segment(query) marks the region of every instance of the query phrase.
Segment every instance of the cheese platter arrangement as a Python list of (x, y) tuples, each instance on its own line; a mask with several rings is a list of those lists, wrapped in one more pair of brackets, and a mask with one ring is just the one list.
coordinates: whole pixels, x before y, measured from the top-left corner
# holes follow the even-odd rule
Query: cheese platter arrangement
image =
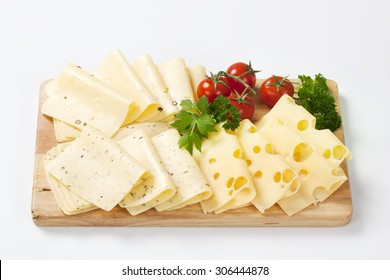
[(187, 66), (181, 57), (161, 64), (155, 64), (150, 55), (142, 55), (131, 64), (119, 50), (115, 50), (92, 72), (73, 64), (67, 65), (57, 78), (41, 83), (34, 178), (32, 193), (32, 217), (37, 226), (174, 226), (240, 227), (251, 226), (342, 226), (350, 221), (352, 214), (352, 203), (347, 164), (352, 155), (345, 144), (337, 84), (319, 74), (314, 79), (304, 75), (290, 81), (287, 77), (273, 76), (265, 80), (258, 79), (250, 63), (235, 63), (225, 71), (207, 75), (204, 66)]

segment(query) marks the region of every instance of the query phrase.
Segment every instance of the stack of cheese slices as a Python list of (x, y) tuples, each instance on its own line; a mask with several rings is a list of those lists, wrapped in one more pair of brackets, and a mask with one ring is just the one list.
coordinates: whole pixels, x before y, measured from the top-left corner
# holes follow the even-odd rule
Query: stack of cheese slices
[(201, 66), (187, 67), (183, 59), (176, 59), (156, 66), (149, 55), (142, 55), (131, 65), (117, 49), (94, 71), (88, 72), (75, 65), (68, 65), (57, 78), (48, 83), (45, 89), (48, 96), (42, 107), (42, 113), (52, 117), (58, 145), (43, 155), (47, 178), (58, 205), (65, 214), (72, 215), (97, 209), (110, 211), (117, 205), (127, 209), (133, 216), (154, 208), (158, 211), (174, 210), (200, 202), (204, 212), (218, 213), (252, 204), (262, 213), (277, 202), (289, 216), (312, 204), (322, 201), (334, 192), (347, 178), (340, 166), (343, 159), (352, 157), (350, 152), (330, 130), (316, 130), (314, 117), (288, 96), (284, 96), (271, 111), (256, 124), (244, 119), (236, 131), (226, 131), (219, 126), (203, 143), (202, 152), (196, 151), (193, 156), (178, 146), (180, 134), (169, 125), (180, 108), (180, 102), (185, 99), (195, 100), (196, 86), (205, 76), (205, 68)]

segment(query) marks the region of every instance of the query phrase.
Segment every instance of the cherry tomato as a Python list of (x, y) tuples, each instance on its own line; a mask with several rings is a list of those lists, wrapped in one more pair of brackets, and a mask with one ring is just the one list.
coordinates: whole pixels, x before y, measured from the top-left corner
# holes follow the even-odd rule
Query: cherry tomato
[(246, 97), (242, 100), (235, 95), (236, 94), (233, 94), (229, 96), (230, 102), (233, 106), (237, 107), (242, 117), (241, 119), (250, 119), (252, 118), (254, 114), (255, 108), (254, 102), (248, 97)]
[(282, 95), (287, 94), (292, 97), (294, 93), (294, 89), (293, 85), (287, 78), (279, 76), (272, 76), (265, 80), (262, 85), (260, 89), (260, 94), (263, 102), (267, 105), (271, 107), (273, 107), (282, 96)]
[[(226, 71), (226, 73), (236, 77), (239, 77), (241, 80), (252, 88), (256, 87), (255, 86), (256, 80), (256, 73), (252, 68), (250, 64), (249, 65), (245, 63), (239, 62), (232, 64)], [(236, 90), (238, 93), (242, 93), (245, 89), (245, 85), (244, 85), (238, 81), (232, 78), (228, 77), (228, 79), (229, 85), (232, 90)]]
[(222, 76), (223, 77), (216, 77), (218, 78), (212, 77), (213, 78), (208, 77), (201, 81), (198, 86), (197, 90), (197, 94), (198, 98), (202, 98), (200, 97), (205, 96), (209, 99), (209, 103), (213, 103), (216, 97), (220, 95), (227, 97), (231, 94), (231, 91), (229, 87), (228, 88), (228, 83), (227, 78)]

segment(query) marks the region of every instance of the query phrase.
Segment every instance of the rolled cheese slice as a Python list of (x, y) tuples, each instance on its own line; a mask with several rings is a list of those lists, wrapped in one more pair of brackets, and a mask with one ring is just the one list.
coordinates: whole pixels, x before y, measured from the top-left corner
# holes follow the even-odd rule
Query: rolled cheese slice
[(150, 171), (150, 176), (141, 183), (132, 189), (122, 200), (119, 205), (122, 207), (127, 209), (132, 215), (136, 215), (163, 203), (174, 196), (176, 189), (172, 180), (162, 162), (156, 150), (151, 141), (150, 137), (146, 131), (141, 129), (135, 131), (125, 138), (118, 141), (117, 143), (127, 151), (132, 156), (145, 166)]
[(316, 118), (305, 109), (305, 108), (296, 104), (293, 98), (287, 95), (283, 95), (275, 105), (256, 125), (260, 128), (272, 119), (277, 118), (290, 126), (296, 132), (313, 145), (318, 152), (334, 166), (339, 166), (344, 159), (351, 159), (352, 154), (349, 150), (329, 129), (319, 130), (315, 129)]
[(113, 135), (119, 128), (122, 124), (126, 123), (126, 119), (134, 106), (134, 102), (125, 98), (97, 78), (74, 65), (68, 65), (59, 77), (54, 92), (44, 103), (42, 107), (42, 113), (72, 125), (80, 129), (89, 124), (97, 128), (109, 136)]
[(187, 69), (189, 73), (191, 81), (191, 85), (193, 90), (195, 101), (197, 98), (197, 89), (199, 84), (202, 80), (206, 78), (206, 70), (204, 66), (198, 65), (194, 65), (196, 66), (191, 66), (187, 67)]
[(209, 198), (211, 196), (212, 192), (206, 179), (199, 168), (193, 157), (185, 150), (179, 148), (178, 143), (180, 136), (177, 130), (173, 129), (170, 129), (152, 138), (152, 141), (167, 171), (175, 185), (176, 189), (176, 194), (166, 202), (155, 207), (159, 211), (173, 210), (181, 208), (191, 204), (194, 204)]
[(66, 149), (47, 165), (48, 172), (80, 197), (107, 211), (109, 211), (123, 199), (134, 187), (145, 179), (149, 174), (146, 168), (129, 154), (115, 142), (95, 128), (87, 126), (82, 131), (79, 137), (69, 145)]
[(219, 124), (216, 132), (209, 133), (209, 138), (203, 141), (202, 148), (202, 153), (195, 151), (194, 156), (200, 168), (211, 186), (213, 193), (210, 199), (200, 202), (205, 213), (211, 212), (220, 213), (225, 211), (243, 206), (251, 202), (255, 198), (256, 194), (251, 175), (246, 161), (242, 159), (243, 151), (236, 136), (229, 134), (223, 129), (221, 124)]
[(122, 127), (113, 135), (112, 139), (116, 140), (117, 141), (127, 137), (129, 135), (136, 131), (141, 129), (145, 131), (150, 137), (153, 137), (171, 128), (169, 124), (165, 122), (146, 122), (142, 123), (136, 123), (123, 127)]
[(168, 120), (172, 119), (175, 114), (178, 113), (177, 103), (173, 101), (173, 100), (169, 93), (168, 89), (163, 80), (159, 72), (157, 67), (154, 63), (149, 55), (146, 54), (141, 56), (136, 60), (132, 66), (135, 71), (142, 81), (159, 102), (159, 114), (154, 117), (149, 119), (149, 121), (157, 121)]
[(119, 93), (131, 100), (135, 101), (134, 109), (131, 112), (131, 118), (128, 118), (128, 124), (135, 120), (139, 122), (143, 122), (156, 116), (159, 112), (158, 110), (159, 104), (157, 100), (143, 83), (127, 60), (119, 50), (115, 50), (92, 72), (95, 76), (103, 81)]
[(256, 195), (252, 202), (255, 207), (262, 213), (271, 207), (282, 198), (293, 195), (299, 190), (301, 183), (298, 175), (290, 165), (286, 162), (282, 156), (274, 153), (273, 148), (270, 142), (256, 127), (252, 122), (246, 119), (240, 122), (240, 127), (233, 132), (237, 136), (243, 151), (243, 158), (247, 162), (248, 168), (251, 174), (256, 191)]
[(192, 88), (190, 76), (187, 70), (186, 65), (183, 58), (177, 58), (159, 65), (158, 69), (163, 80), (174, 103), (177, 104), (178, 108), (181, 109), (180, 105), (182, 100), (190, 99), (193, 102), (195, 102), (194, 95)]

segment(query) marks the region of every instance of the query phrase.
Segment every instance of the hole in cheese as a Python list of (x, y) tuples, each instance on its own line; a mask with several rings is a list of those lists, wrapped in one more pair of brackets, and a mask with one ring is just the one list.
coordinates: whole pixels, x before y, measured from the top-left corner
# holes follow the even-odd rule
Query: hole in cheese
[(244, 177), (238, 177), (235, 182), (234, 185), (234, 190), (238, 190), (239, 189), (243, 186), (247, 184), (248, 180)]
[(336, 176), (340, 176), (344, 175), (342, 170), (339, 168), (335, 168), (331, 170), (332, 175)]
[(295, 103), (293, 99), (289, 97), (288, 97), (285, 99), (287, 104), (291, 104), (295, 105)]
[(289, 191), (291, 194), (295, 193), (298, 189), (300, 185), (300, 183), (299, 179), (296, 179), (290, 184)]
[(283, 172), (283, 180), (285, 183), (289, 183), (294, 177), (294, 172), (290, 169), (285, 169)]
[(333, 148), (333, 157), (338, 160), (341, 160), (345, 155), (347, 151), (344, 146), (340, 145), (338, 145)]
[(278, 172), (277, 173), (276, 172), (274, 176), (274, 180), (276, 183), (280, 182), (281, 178), (281, 174), (282, 173)]
[(271, 125), (272, 128), (276, 128), (280, 126), (283, 126), (284, 124), (284, 123), (281, 119), (277, 119), (273, 121)]
[(220, 174), (219, 172), (218, 172), (214, 174), (214, 179), (217, 180), (219, 178)]
[(241, 158), (241, 153), (242, 155), (241, 149), (237, 149), (233, 152), (233, 156), (236, 158)]
[(227, 182), (226, 184), (227, 188), (231, 188), (233, 184), (234, 180), (234, 178), (232, 177), (230, 177)]
[(273, 149), (271, 145), (272, 144), (267, 143), (269, 144), (266, 144), (265, 149), (266, 152), (270, 154), (273, 154)]
[(247, 165), (248, 167), (252, 165), (252, 161), (250, 160), (246, 160)]
[(329, 159), (331, 155), (331, 151), (328, 149), (326, 149), (323, 154), (323, 157), (327, 159)]
[(230, 190), (228, 194), (230, 195), (228, 196), (232, 196), (233, 194), (233, 190)]
[(296, 162), (302, 162), (308, 159), (313, 153), (314, 152), (313, 148), (306, 143), (299, 143), (294, 149), (293, 153), (293, 157)]
[(302, 178), (304, 178), (308, 175), (308, 171), (305, 169), (301, 169), (299, 172), (299, 176)]
[(255, 126), (252, 126), (246, 130), (250, 133), (255, 133), (257, 130)]
[(254, 177), (257, 179), (260, 179), (262, 176), (262, 171), (259, 170), (254, 173)]
[(297, 127), (298, 130), (303, 131), (307, 129), (308, 127), (308, 121), (306, 120), (302, 120), (298, 122)]
[(253, 147), (253, 152), (257, 154), (258, 153), (259, 153), (261, 149), (260, 150), (260, 146), (257, 145)]
[(209, 158), (209, 164), (213, 164), (216, 163), (216, 159), (215, 158), (211, 158), (210, 160)]

